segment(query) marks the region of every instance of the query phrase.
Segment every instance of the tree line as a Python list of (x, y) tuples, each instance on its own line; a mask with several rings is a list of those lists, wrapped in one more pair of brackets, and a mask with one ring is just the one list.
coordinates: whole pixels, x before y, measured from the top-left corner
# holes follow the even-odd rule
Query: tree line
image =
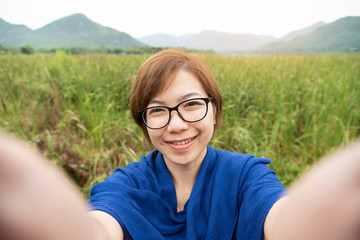
[[(31, 45), (27, 44), (23, 46), (18, 47), (8, 46), (2, 46), (0, 43), (0, 55), (9, 54), (15, 55), (16, 54), (26, 54), (28, 55), (38, 53), (46, 53), (44, 54), (54, 53), (57, 51), (62, 51), (68, 54), (76, 55), (85, 54), (119, 54), (123, 55), (146, 54), (153, 54), (166, 48), (161, 47), (154, 47), (146, 46), (135, 48), (109, 48), (105, 47), (97, 48), (73, 47), (68, 47), (45, 49), (46, 48), (38, 49), (34, 49)], [(215, 53), (211, 50), (196, 50), (181, 48), (184, 51), (198, 52), (207, 53)]]
[(54, 53), (57, 51), (63, 51), (69, 54), (77, 55), (80, 54), (121, 54), (125, 55), (132, 54), (150, 54), (155, 53), (164, 49), (164, 48), (152, 47), (144, 46), (146, 47), (132, 48), (128, 48), (124, 49), (120, 48), (108, 48), (104, 47), (98, 48), (73, 47), (52, 48), (50, 49), (34, 49), (31, 45), (27, 44), (23, 46), (18, 47), (8, 46), (4, 46), (0, 44), (0, 54), (24, 54), (47, 53)]

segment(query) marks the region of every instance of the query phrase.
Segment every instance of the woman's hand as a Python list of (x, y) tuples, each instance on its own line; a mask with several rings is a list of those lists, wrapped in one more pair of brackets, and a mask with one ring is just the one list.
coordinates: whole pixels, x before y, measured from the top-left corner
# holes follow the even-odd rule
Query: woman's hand
[(69, 240), (92, 239), (92, 226), (93, 224), (87, 214), (87, 210), (85, 206), (85, 202), (76, 188), (69, 180), (47, 162), (39, 153), (23, 143), (8, 136), (0, 136), (0, 239), (55, 240)]
[(352, 145), (341, 150), (323, 160), (302, 177), (291, 189), (289, 195), (279, 200), (273, 207), (269, 213), (265, 223), (265, 234), (267, 240), (279, 240), (284, 239), (301, 240), (305, 239), (310, 240), (360, 240), (360, 142), (358, 141)]

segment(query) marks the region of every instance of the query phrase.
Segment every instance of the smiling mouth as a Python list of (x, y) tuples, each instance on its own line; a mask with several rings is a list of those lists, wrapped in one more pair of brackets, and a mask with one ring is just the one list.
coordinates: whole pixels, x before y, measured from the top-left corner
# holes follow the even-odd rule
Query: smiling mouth
[(187, 144), (191, 142), (191, 141), (195, 139), (195, 137), (185, 140), (181, 141), (168, 142), (168, 143), (178, 146)]

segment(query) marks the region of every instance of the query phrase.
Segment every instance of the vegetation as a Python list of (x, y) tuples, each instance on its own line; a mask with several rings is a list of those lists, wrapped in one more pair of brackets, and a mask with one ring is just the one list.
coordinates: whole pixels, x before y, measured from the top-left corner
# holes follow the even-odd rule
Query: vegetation
[[(91, 54), (89, 55), (104, 54), (114, 55), (118, 54), (123, 55), (146, 54), (153, 54), (166, 48), (154, 47), (145, 46), (136, 48), (130, 47), (132, 48), (108, 48), (104, 47), (100, 48), (71, 47), (54, 48), (48, 49), (46, 48), (34, 49), (31, 45), (27, 44), (19, 48), (8, 46), (2, 46), (0, 43), (0, 55), (8, 55), (13, 54), (11, 55), (22, 54), (32, 54), (37, 53), (52, 54), (60, 51), (73, 55), (78, 55)], [(200, 50), (181, 48), (177, 48), (185, 52), (202, 53), (215, 53), (211, 50)]]
[[(152, 149), (143, 136), (140, 129), (134, 124), (129, 111), (129, 96), (133, 80), (140, 65), (150, 55), (69, 55), (64, 52), (56, 52), (56, 54), (6, 55), (0, 56), (0, 131), (9, 132), (37, 146), (54, 164), (59, 166), (72, 176), (86, 194), (91, 186), (113, 172), (116, 167), (124, 165), (132, 161), (138, 161), (140, 156), (147, 153)], [(212, 144), (216, 148), (247, 153), (252, 153), (258, 157), (267, 157), (273, 160), (271, 166), (277, 173), (283, 183), (287, 185), (322, 156), (360, 136), (360, 54), (317, 54), (295, 55), (243, 56), (223, 56), (212, 54), (203, 54), (204, 59), (211, 66), (223, 94), (224, 103), (223, 126), (215, 135)]]
[(4, 47), (6, 46), (2, 46), (0, 43), (0, 55), (7, 54), (18, 54), (20, 53), (20, 49), (14, 47), (8, 46)]
[[(164, 48), (155, 47), (151, 47), (145, 46), (137, 48), (95, 48), (75, 47), (71, 47), (53, 48), (49, 49), (45, 48), (38, 49), (34, 49), (31, 45), (27, 44), (19, 48), (8, 46), (2, 46), (0, 43), (0, 55), (5, 55), (27, 54), (40, 53), (51, 54), (55, 53), (59, 51), (62, 51), (68, 54), (74, 55), (95, 54), (119, 54), (123, 55), (142, 54), (150, 54), (155, 53), (164, 49)], [(186, 51), (190, 51), (191, 50), (183, 49)], [(197, 51), (200, 52), (207, 52), (205, 51)]]
[(24, 46), (23, 45), (20, 49), (20, 52), (23, 54), (32, 54), (34, 53), (34, 49), (28, 44)]

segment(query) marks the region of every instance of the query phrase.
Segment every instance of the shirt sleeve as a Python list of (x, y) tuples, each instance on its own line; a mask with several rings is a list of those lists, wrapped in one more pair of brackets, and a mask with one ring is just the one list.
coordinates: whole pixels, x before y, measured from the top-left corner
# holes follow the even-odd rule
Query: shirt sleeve
[(283, 186), (273, 170), (272, 170), (266, 165), (272, 162), (268, 159), (256, 158), (251, 158), (246, 161), (240, 185), (239, 200), (239, 215), (236, 234), (238, 239), (243, 239), (260, 240), (264, 239), (264, 222), (267, 215), (274, 203), (284, 195), (286, 190)]

